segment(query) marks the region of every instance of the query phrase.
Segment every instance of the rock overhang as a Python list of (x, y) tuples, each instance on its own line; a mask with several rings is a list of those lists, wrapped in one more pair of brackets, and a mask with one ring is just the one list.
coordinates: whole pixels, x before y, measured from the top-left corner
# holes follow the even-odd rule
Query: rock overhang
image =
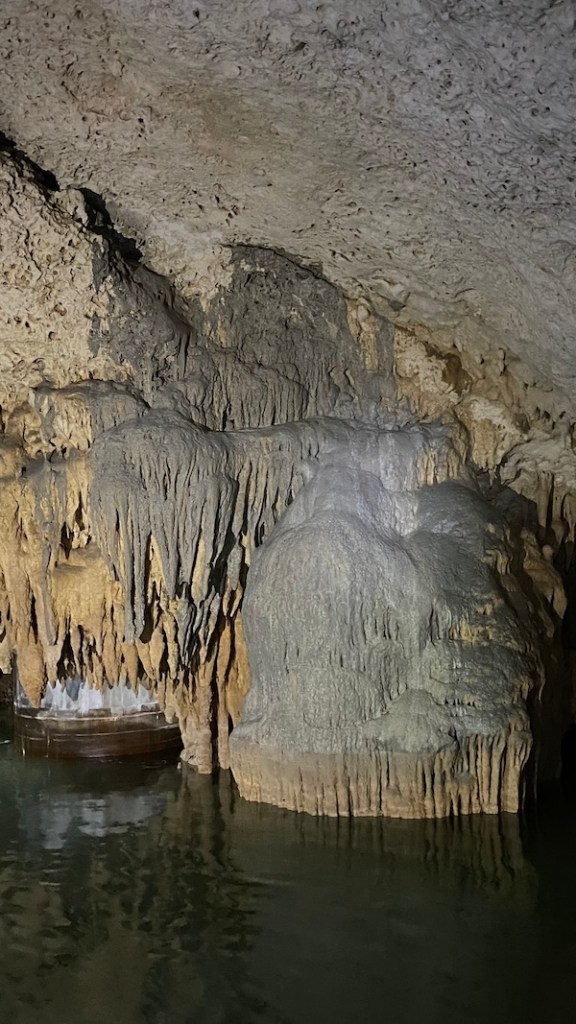
[[(403, 644), (414, 647), (411, 671), (427, 683), (395, 692), (395, 707), (374, 707), (359, 726), (362, 737), (343, 743), (351, 722), (341, 724), (335, 786), (324, 804), (325, 771), (308, 736), (307, 795), (298, 760), (288, 765), (285, 791), (274, 790), (278, 756), (260, 738), (268, 778), (258, 781), (258, 759), (235, 769), (246, 794), (320, 813), (448, 814), (465, 810), (515, 809), (523, 799), (529, 755), (547, 762), (543, 774), (555, 774), (559, 731), (570, 716), (571, 678), (559, 681), (559, 626), (565, 607), (576, 521), (576, 456), (571, 395), (574, 307), (569, 163), (571, 129), (563, 103), (573, 87), (568, 68), (573, 25), (567, 5), (536, 2), (528, 11), (491, 3), (414, 2), (376, 7), (365, 0), (352, 12), (295, 0), (242, 1), (223, 18), (224, 5), (107, 0), (97, 6), (58, 0), (47, 13), (28, 2), (10, 2), (1, 75), (19, 89), (7, 89), (0, 185), (5, 243), (0, 268), (5, 279), (0, 341), (5, 542), (1, 588), (3, 666), (16, 654), (33, 700), (61, 678), (82, 677), (98, 688), (112, 677), (137, 688), (144, 678), (183, 727), (186, 757), (202, 770), (228, 765), (230, 727), (239, 725), (265, 674), (250, 621), (261, 565), (274, 558), (293, 521), (305, 509), (286, 563), (312, 537), (293, 579), (269, 576), (266, 615), (288, 584), (287, 614), (331, 540), (345, 532), (339, 565), (321, 593), (313, 589), (301, 633), (345, 579), (352, 537), (365, 539), (356, 596), (364, 594), (352, 651), (363, 663), (308, 666), (314, 709), (324, 693), (330, 715), (380, 690), (367, 625), (379, 592), (378, 558), (389, 585), (377, 649), (395, 646), (386, 613), (393, 616), (412, 577), (421, 602), (435, 592), (438, 606), (422, 617), (405, 607)], [(442, 757), (414, 766), (432, 743)], [(388, 686), (399, 682), (392, 658), (384, 672)], [(345, 619), (354, 603), (348, 590), (340, 602)], [(401, 757), (395, 767), (378, 760), (381, 752)], [(232, 731), (232, 751), (249, 724)], [(369, 775), (358, 801), (358, 779)]]
[(148, 264), (175, 280), (181, 293), (193, 292), (197, 279), (206, 276), (210, 249), (245, 242), (283, 250), (321, 268), (332, 281), (400, 322), (420, 322), (484, 356), (503, 347), (569, 407), (572, 400), (575, 303), (572, 151), (574, 146), (572, 51), (574, 26), (569, 4), (539, 0), (527, 7), (488, 0), (459, 3), (412, 0), (379, 5), (363, 0), (351, 12), (341, 0), (331, 4), (245, 0), (237, 4), (107, 0), (96, 5), (59, 0), (46, 11), (29, 2), (10, 0), (2, 36), (3, 128), (29, 156), (54, 174), (62, 186), (89, 189), (103, 197), (118, 228), (136, 239)]

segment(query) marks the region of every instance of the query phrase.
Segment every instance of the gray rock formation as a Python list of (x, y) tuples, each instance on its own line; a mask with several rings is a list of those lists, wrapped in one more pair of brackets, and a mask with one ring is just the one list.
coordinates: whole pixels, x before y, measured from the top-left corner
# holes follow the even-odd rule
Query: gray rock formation
[(213, 248), (248, 242), (296, 254), (317, 265), (350, 295), (365, 297), (382, 312), (425, 324), (480, 355), (507, 349), (556, 389), (547, 400), (558, 408), (573, 401), (576, 286), (574, 255), (574, 11), (570, 0), (530, 0), (529, 4), (482, 0), (397, 0), (318, 3), (307, 0), (196, 0), (99, 0), (52, 0), (49, 15), (32, 0), (4, 0), (5, 19), (0, 38), (2, 129), (37, 162), (54, 173), (62, 187), (87, 188), (103, 196), (119, 229), (136, 239), (147, 263), (189, 295), (208, 276)]
[[(522, 804), (533, 741), (527, 705), (533, 701), (548, 734), (559, 726), (560, 683), (555, 662), (557, 617), (546, 593), (527, 563), (527, 534), (512, 534), (499, 512), (479, 495), (463, 461), (464, 452), (446, 428), (383, 423), (373, 426), (327, 418), (251, 430), (209, 431), (170, 409), (144, 411), (129, 397), (126, 422), (116, 425), (100, 412), (100, 431), (89, 448), (39, 461), (22, 476), (4, 482), (6, 547), (1, 557), (5, 649), (15, 656), (20, 681), (32, 703), (65, 678), (81, 678), (96, 688), (111, 684), (151, 690), (169, 714), (178, 715), (185, 742), (185, 757), (203, 771), (230, 764), (243, 795), (314, 813), (442, 816), (459, 812), (515, 810)], [(117, 416), (119, 397), (111, 385), (101, 385), (99, 400)], [(39, 399), (49, 428), (59, 402)]]
[(542, 689), (545, 677), (539, 649), (551, 623), (542, 600), (535, 605), (523, 590), (517, 547), (500, 519), (467, 482), (439, 482), (418, 488), (414, 473), (421, 438), (397, 432), (346, 448), (322, 464), (257, 552), (248, 580), (242, 614), (253, 681), (241, 723), (231, 736), (232, 767), (242, 795), (313, 813), (442, 816), (455, 812), (518, 810), (531, 740), (526, 699)]
[(231, 10), (163, 0), (153, 9), (137, 0), (107, 0), (97, 5), (56, 0), (47, 19), (37, 4), (10, 0), (0, 38), (4, 136), (0, 140), (0, 528), (0, 664), (36, 707), (68, 682), (81, 679), (88, 699), (110, 685), (148, 695), (181, 723), (185, 759), (203, 772), (230, 766), (244, 796), (314, 813), (428, 816), (517, 809), (538, 778), (558, 775), (561, 733), (576, 714), (571, 648), (575, 647), (576, 417), (571, 386), (576, 298), (573, 280), (569, 109), (573, 20), (565, 5), (537, 2), (527, 10), (488, 3), (359, 4), (356, 11), (284, 0), (242, 1)]

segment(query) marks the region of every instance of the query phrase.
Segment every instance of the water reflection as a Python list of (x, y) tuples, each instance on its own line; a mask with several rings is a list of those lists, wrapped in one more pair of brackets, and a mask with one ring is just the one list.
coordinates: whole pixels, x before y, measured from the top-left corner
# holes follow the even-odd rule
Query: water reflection
[(0, 908), (0, 973), (4, 1018), (14, 1024), (102, 1024), (211, 1024), (237, 1022), (355, 1022), (369, 1018), (399, 1024), (425, 1022), (571, 1020), (570, 972), (562, 974), (576, 951), (572, 873), (576, 842), (572, 805), (542, 807), (537, 816), (522, 822), (516, 817), (467, 819), (457, 823), (318, 820), (240, 802), (226, 774), (215, 782), (173, 765), (151, 768), (140, 765), (22, 761), (0, 744)]
[(80, 792), (55, 793), (48, 799), (41, 801), (38, 807), (24, 806), (20, 816), (20, 826), (29, 844), (39, 844), (46, 850), (58, 850), (73, 842), (75, 833), (96, 837), (104, 837), (124, 832), (143, 825), (147, 819), (164, 811), (167, 803), (167, 794), (160, 792), (148, 792), (142, 787), (136, 787), (132, 794), (113, 791), (101, 796)]

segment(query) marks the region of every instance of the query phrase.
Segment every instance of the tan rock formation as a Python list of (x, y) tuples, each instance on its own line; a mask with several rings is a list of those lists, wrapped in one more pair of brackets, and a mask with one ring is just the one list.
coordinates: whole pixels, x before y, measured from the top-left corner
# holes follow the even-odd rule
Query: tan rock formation
[(503, 351), (496, 362), (460, 345), (451, 331), (393, 325), (366, 299), (346, 296), (318, 272), (274, 251), (238, 244), (217, 261), (213, 253), (183, 291), (146, 269), (98, 217), (88, 195), (56, 190), (20, 157), (4, 155), (2, 204), (7, 216), (0, 357), (5, 359), (0, 447), (0, 635), (3, 672), (14, 668), (27, 699), (38, 707), (47, 689), (80, 678), (92, 687), (123, 686), (151, 691), (182, 728), (185, 758), (203, 772), (230, 765), (243, 795), (314, 813), (425, 816), (517, 809), (538, 775), (557, 773), (560, 738), (572, 692), (570, 678), (561, 679), (559, 631), (566, 604), (564, 585), (576, 518), (572, 430), (567, 418), (551, 419), (534, 375)]
[(94, 377), (119, 379), (121, 372), (114, 359), (93, 347), (94, 324), (105, 320), (108, 312), (107, 286), (98, 288), (94, 280), (93, 263), (105, 246), (101, 239), (86, 232), (87, 216), (83, 196), (77, 191), (52, 192), (36, 182), (29, 168), (21, 161), (11, 159), (0, 152), (0, 215), (2, 223), (0, 246), (0, 405), (4, 408), (26, 399), (30, 390), (48, 380), (57, 387), (74, 379)]

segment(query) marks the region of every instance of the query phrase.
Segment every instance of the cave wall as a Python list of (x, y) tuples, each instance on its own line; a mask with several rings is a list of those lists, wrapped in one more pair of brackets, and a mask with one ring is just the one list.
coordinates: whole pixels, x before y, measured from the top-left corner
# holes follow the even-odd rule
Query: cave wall
[(368, 297), (373, 308), (406, 327), (418, 322), (471, 350), (504, 349), (547, 386), (547, 411), (554, 416), (573, 406), (576, 303), (574, 194), (574, 10), (570, 0), (532, 0), (524, 4), (493, 0), (357, 0), (352, 11), (346, 0), (239, 0), (233, 5), (222, 0), (87, 0), (4, 0), (0, 40), (1, 129), (66, 188), (89, 188), (103, 197), (119, 230), (136, 239), (148, 266), (176, 281), (180, 294), (193, 295), (210, 274), (211, 251), (244, 242), (296, 254), (316, 265), (349, 296)]
[(47, 688), (77, 677), (96, 687), (124, 684), (147, 687), (182, 727), (185, 758), (203, 772), (230, 765), (243, 795), (314, 813), (422, 816), (517, 809), (538, 777), (558, 773), (561, 732), (570, 718), (571, 680), (562, 663), (560, 633), (566, 602), (562, 578), (553, 563), (570, 566), (576, 517), (573, 426), (567, 414), (553, 419), (546, 405), (546, 387), (504, 349), (472, 349), (417, 322), (401, 326), (378, 313), (367, 298), (351, 297), (292, 254), (241, 244), (210, 257), (194, 287), (183, 291), (145, 266), (131, 240), (120, 237), (95, 195), (64, 188), (12, 149), (1, 155), (1, 207), (8, 230), (0, 261), (3, 288), (0, 351), (6, 367), (2, 382), (0, 606), (2, 671), (15, 670), (30, 702), (38, 706)]

